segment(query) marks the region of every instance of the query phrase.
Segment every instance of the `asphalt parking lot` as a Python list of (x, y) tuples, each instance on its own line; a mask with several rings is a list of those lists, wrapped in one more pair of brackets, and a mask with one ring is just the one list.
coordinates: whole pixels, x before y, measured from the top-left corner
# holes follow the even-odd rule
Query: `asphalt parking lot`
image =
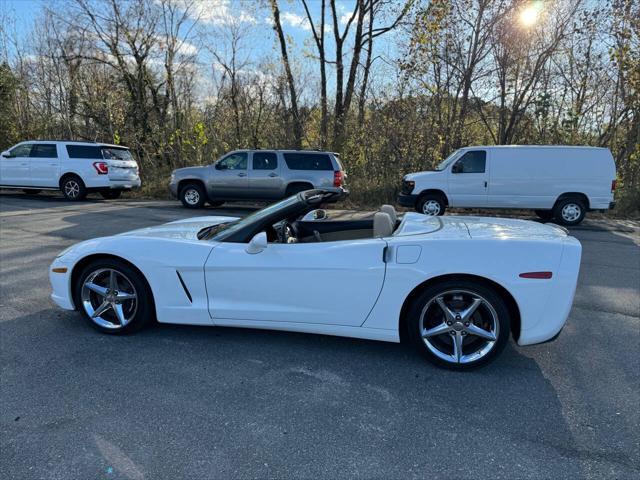
[[(511, 343), (497, 361), (479, 372), (457, 373), (436, 369), (404, 345), (304, 334), (206, 327), (158, 326), (132, 336), (115, 337), (98, 334), (77, 313), (60, 310), (49, 300), (48, 266), (58, 252), (77, 241), (205, 213), (183, 209), (177, 202), (97, 201), (69, 203), (57, 197), (1, 194), (0, 199), (0, 466), (4, 478), (283, 478), (434, 478), (640, 478), (640, 223), (631, 221), (589, 220), (571, 232), (584, 245), (581, 274), (572, 314), (561, 336), (553, 343), (521, 348)], [(210, 214), (243, 214), (251, 208), (209, 209)]]

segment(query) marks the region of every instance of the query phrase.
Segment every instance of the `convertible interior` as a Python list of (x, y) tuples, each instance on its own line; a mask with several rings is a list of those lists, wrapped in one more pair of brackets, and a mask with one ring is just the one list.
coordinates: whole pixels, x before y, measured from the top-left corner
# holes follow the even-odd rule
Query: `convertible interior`
[(267, 230), (268, 241), (275, 243), (306, 243), (375, 238), (391, 236), (400, 223), (396, 210), (390, 205), (383, 205), (378, 212), (363, 212), (336, 210), (315, 209), (298, 218), (287, 219), (277, 223)]

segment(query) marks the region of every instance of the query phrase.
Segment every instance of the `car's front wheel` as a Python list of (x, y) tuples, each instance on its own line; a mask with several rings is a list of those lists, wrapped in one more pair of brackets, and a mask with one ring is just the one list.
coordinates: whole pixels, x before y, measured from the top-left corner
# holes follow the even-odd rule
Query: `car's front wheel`
[(407, 320), (408, 336), (414, 345), (433, 363), (442, 367), (458, 370), (466, 370), (482, 366), (493, 360), (504, 349), (510, 334), (510, 314), (504, 300), (492, 288), (466, 280), (450, 280), (424, 289), (413, 301), (407, 312)]
[(130, 333), (141, 328), (150, 322), (154, 315), (153, 297), (149, 287), (141, 273), (124, 261), (111, 258), (104, 258), (89, 263), (81, 272), (76, 283), (74, 296), (77, 304), (83, 312), (85, 317), (92, 326), (105, 333), (116, 334)]
[(184, 186), (180, 191), (179, 197), (183, 205), (188, 208), (202, 208), (207, 200), (205, 191), (202, 185), (196, 183), (192, 183)]
[(446, 203), (442, 196), (435, 194), (425, 194), (420, 197), (416, 205), (416, 211), (425, 215), (432, 216), (438, 216), (443, 215), (446, 209)]

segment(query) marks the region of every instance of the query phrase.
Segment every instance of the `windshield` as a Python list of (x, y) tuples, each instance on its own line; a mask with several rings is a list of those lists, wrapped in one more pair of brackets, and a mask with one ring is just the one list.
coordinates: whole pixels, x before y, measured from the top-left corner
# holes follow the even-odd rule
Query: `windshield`
[(255, 222), (259, 222), (266, 217), (284, 208), (294, 205), (300, 201), (299, 197), (296, 195), (257, 211), (250, 215), (242, 219), (231, 222), (205, 228), (198, 233), (199, 240), (207, 240), (222, 241), (239, 230)]
[(133, 160), (131, 153), (128, 149), (123, 148), (107, 147), (102, 147), (102, 153), (104, 159), (117, 160)]
[(437, 166), (435, 167), (435, 171), (442, 171), (447, 168), (447, 166), (451, 164), (451, 163), (457, 155), (460, 150), (456, 150), (451, 154)]

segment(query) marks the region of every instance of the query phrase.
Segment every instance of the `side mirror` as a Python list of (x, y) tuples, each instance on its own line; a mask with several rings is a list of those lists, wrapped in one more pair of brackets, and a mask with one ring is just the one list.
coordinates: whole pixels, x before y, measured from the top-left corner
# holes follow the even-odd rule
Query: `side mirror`
[(455, 163), (452, 167), (452, 168), (451, 172), (455, 174), (460, 173), (462, 173), (462, 165), (459, 163)]
[(227, 169), (227, 165), (220, 162), (219, 162), (215, 164), (215, 169), (220, 170), (225, 170)]
[(8, 151), (3, 151), (1, 155), (2, 157), (6, 158), (10, 158), (10, 156), (11, 156), (9, 151), (7, 150)]
[(266, 249), (268, 244), (266, 232), (260, 232), (253, 237), (249, 243), (246, 248), (246, 252), (250, 254), (256, 254), (261, 252)]

